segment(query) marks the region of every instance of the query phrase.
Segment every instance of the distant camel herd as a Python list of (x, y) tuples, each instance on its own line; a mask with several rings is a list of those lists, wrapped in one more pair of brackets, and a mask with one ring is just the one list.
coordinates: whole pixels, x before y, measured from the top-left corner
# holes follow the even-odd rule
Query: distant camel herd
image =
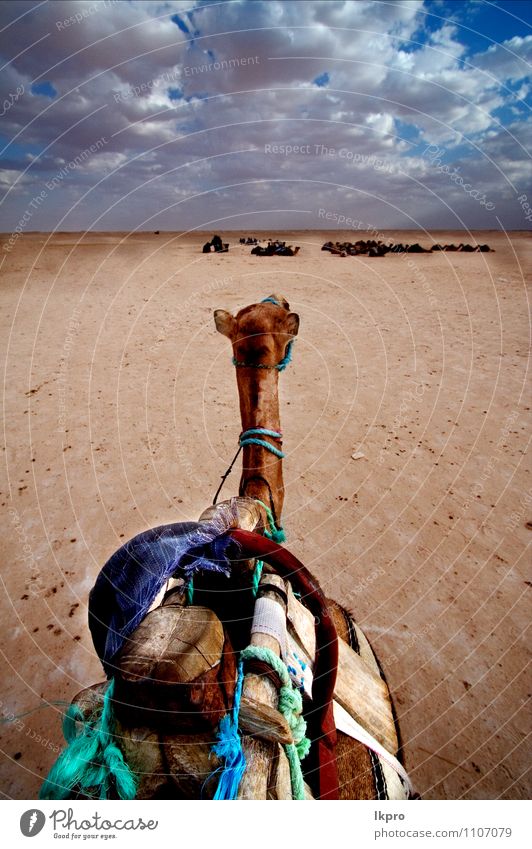
[[(260, 240), (254, 237), (249, 237), (245, 238), (240, 238), (240, 245), (254, 245), (250, 253), (259, 256), (296, 256), (300, 249), (300, 246), (294, 247), (278, 240), (268, 240), (268, 244), (263, 248), (258, 244)], [(205, 243), (202, 249), (203, 253), (218, 252), (227, 252), (229, 249), (229, 244), (224, 244), (219, 236), (215, 234), (210, 242)]]
[(269, 241), (266, 247), (263, 248), (258, 245), (252, 248), (251, 253), (252, 255), (263, 256), (296, 256), (300, 249), (299, 245), (294, 248), (291, 246), (287, 246), (286, 243), (276, 240), (274, 241)]
[[(349, 242), (336, 242), (328, 241), (320, 249), (340, 257), (365, 255), (371, 257), (382, 257), (390, 253), (431, 253), (437, 251), (460, 252), (491, 252), (492, 250), (487, 244), (479, 245), (471, 245), (462, 243), (458, 245), (450, 244), (441, 245), (436, 243), (429, 249), (422, 247), (419, 243), (409, 244), (395, 243), (385, 244), (381, 241), (369, 240), (359, 240), (353, 243)], [(256, 237), (242, 237), (239, 244), (247, 246), (252, 245), (251, 255), (260, 256), (296, 256), (300, 250), (299, 246), (293, 247), (282, 241), (269, 239), (266, 247), (261, 247)], [(216, 252), (227, 252), (230, 244), (224, 244), (219, 236), (215, 235), (212, 239), (203, 246), (203, 253)]]
[(343, 256), (351, 256), (366, 255), (370, 257), (382, 257), (389, 253), (430, 253), (437, 251), (488, 252), (492, 250), (488, 245), (478, 245), (474, 246), (461, 243), (457, 246), (453, 244), (442, 245), (438, 244), (433, 245), (431, 249), (424, 248), (418, 243), (404, 245), (400, 243), (386, 245), (380, 241), (370, 240), (359, 240), (354, 243), (348, 242), (339, 243), (327, 242), (322, 246), (322, 251), (328, 251), (334, 255)]

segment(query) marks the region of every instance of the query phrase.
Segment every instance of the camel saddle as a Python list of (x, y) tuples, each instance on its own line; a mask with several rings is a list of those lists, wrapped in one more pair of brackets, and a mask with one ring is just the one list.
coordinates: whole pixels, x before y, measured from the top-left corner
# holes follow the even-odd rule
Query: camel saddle
[[(313, 793), (319, 798), (336, 798), (338, 782), (336, 771), (336, 726), (369, 747), (383, 766), (393, 798), (406, 798), (405, 780), (393, 758), (398, 746), (389, 693), (368, 642), (356, 625), (357, 652), (338, 639), (321, 590), (301, 563), (287, 550), (263, 536), (249, 532), (256, 526), (256, 514), (245, 515), (248, 499), (232, 499), (229, 513), (222, 505), (208, 510), (198, 523), (207, 522), (212, 536), (200, 529), (210, 553), (200, 555), (200, 562), (209, 566), (209, 557), (221, 566), (194, 576), (194, 604), (186, 604), (186, 580), (169, 580), (173, 563), (170, 554), (161, 555), (161, 541), (166, 552), (172, 535), (197, 543), (197, 524), (166, 526), (149, 532), (150, 547), (146, 550), (146, 535), (138, 535), (142, 548), (131, 541), (113, 556), (99, 576), (101, 597), (93, 592), (90, 622), (95, 644), (108, 675), (114, 677), (114, 709), (117, 722), (116, 734), (128, 764), (141, 779), (136, 798), (212, 798), (216, 788), (216, 768), (222, 766), (211, 750), (220, 720), (232, 710), (237, 672), (235, 657), (248, 644), (255, 601), (250, 590), (255, 558), (263, 559), (266, 569), (284, 580), (283, 602), (284, 634), (277, 637), (290, 658), (296, 657), (300, 667), (291, 680), (304, 692), (309, 739), (314, 740), (309, 757), (309, 773), (319, 776), (313, 781)], [(159, 570), (161, 579), (148, 598), (152, 606), (134, 619), (125, 608), (117, 621), (108, 589), (115, 591), (125, 563), (132, 562), (140, 577), (144, 568), (152, 574)], [(278, 711), (245, 700), (241, 732), (282, 744), (291, 739), (286, 723)], [(87, 717), (92, 715), (104, 689), (104, 684), (84, 690), (73, 700)], [(229, 581), (223, 564), (227, 543), (233, 555), (238, 552)], [(292, 798), (276, 791), (267, 798)], [(110, 562), (113, 568), (101, 577)], [(220, 533), (226, 539), (220, 548)], [(123, 623), (138, 622), (134, 628)], [(122, 628), (118, 644), (115, 636)]]

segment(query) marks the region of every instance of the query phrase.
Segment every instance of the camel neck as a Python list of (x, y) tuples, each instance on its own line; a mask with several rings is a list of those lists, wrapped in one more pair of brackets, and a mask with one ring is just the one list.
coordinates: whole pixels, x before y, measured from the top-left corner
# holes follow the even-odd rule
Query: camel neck
[(246, 430), (255, 427), (263, 427), (278, 431), (280, 427), (280, 420), (278, 390), (278, 372), (273, 370), (269, 371), (263, 371), (255, 369), (239, 369), (237, 371), (237, 383), (239, 395), (242, 430)]
[[(280, 431), (280, 422), (278, 388), (278, 372), (274, 370), (262, 370), (250, 368), (237, 368), (237, 382), (240, 404), (242, 431), (257, 427)], [(272, 508), (275, 516), (280, 520), (284, 495), (282, 472), (282, 459), (275, 456), (265, 448), (259, 445), (246, 445), (243, 449), (243, 465), (240, 486), (240, 494), (259, 499)]]

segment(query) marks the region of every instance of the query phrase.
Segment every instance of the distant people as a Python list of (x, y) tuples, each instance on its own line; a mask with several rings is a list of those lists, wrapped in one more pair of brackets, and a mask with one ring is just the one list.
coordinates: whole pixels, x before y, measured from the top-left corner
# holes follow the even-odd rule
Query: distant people
[(210, 242), (205, 243), (202, 249), (203, 253), (218, 252), (228, 252), (229, 248), (229, 243), (222, 243), (221, 237), (217, 235), (214, 235)]

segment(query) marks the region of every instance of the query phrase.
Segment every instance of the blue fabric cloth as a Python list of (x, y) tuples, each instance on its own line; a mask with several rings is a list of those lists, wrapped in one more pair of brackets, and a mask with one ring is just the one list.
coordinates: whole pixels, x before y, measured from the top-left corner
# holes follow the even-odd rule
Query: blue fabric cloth
[(230, 567), (228, 547), (233, 546), (232, 557), (236, 554), (236, 545), (226, 533), (227, 529), (218, 522), (189, 522), (164, 525), (142, 532), (130, 540), (112, 555), (100, 572), (89, 597), (89, 624), (95, 648), (109, 677), (113, 674), (112, 659), (145, 616), (154, 600), (169, 578), (176, 574), (181, 575), (188, 581), (196, 571), (208, 570), (229, 575)]

